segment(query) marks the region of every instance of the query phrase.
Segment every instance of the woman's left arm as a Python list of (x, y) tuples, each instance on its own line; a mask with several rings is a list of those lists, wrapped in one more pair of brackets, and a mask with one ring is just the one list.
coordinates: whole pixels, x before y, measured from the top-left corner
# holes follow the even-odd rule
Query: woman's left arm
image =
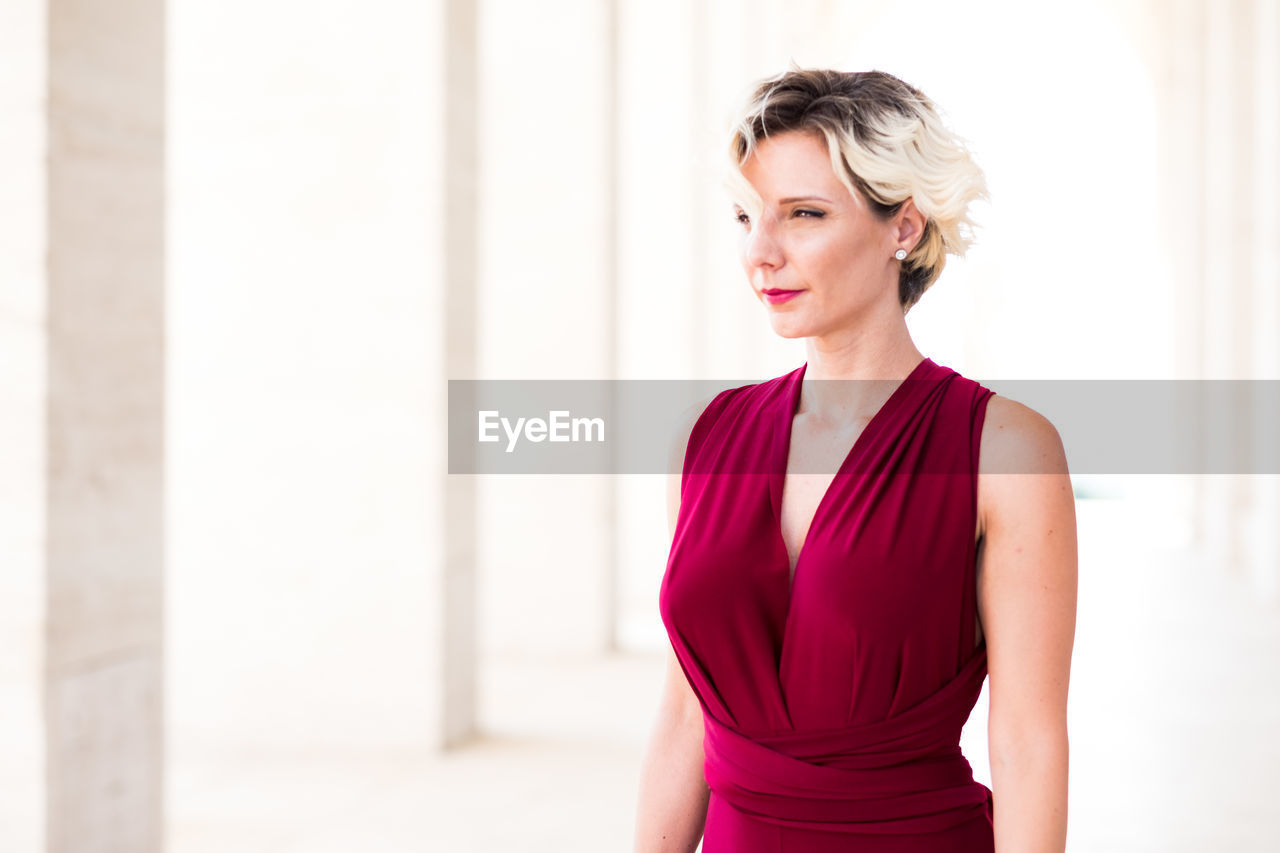
[(1073, 490), (1060, 437), (1050, 421), (1028, 407), (998, 395), (990, 398), (981, 443), (979, 474), (979, 511), (983, 520), (979, 554), (978, 607), (988, 652), (989, 690), (988, 734), (992, 779), (995, 846), (997, 853), (1063, 853), (1066, 844), (1068, 791), (1067, 695), (1075, 630), (1077, 595), (1077, 535)]

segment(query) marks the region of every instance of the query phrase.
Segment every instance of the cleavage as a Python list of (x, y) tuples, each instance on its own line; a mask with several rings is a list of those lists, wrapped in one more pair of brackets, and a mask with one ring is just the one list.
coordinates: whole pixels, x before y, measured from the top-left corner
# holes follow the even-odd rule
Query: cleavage
[(804, 415), (798, 415), (792, 425), (791, 445), (781, 498), (780, 527), (790, 562), (790, 578), (793, 583), (797, 564), (821, 506), (834, 482), (836, 473), (850, 454), (858, 438), (871, 419), (864, 417), (856, 427), (810, 435), (803, 425)]

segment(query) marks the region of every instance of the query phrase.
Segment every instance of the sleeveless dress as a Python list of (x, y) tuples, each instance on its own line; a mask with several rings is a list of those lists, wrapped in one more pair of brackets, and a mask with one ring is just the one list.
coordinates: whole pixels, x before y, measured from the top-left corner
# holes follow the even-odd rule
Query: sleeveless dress
[(985, 638), (976, 646), (975, 530), (978, 450), (989, 390), (926, 357), (894, 391), (858, 437), (817, 507), (793, 576), (780, 525), (780, 502), (805, 365), (776, 379), (724, 390), (702, 411), (691, 432), (684, 459), (679, 515), (659, 596), (659, 610), (678, 660), (704, 711), (704, 771), (710, 794), (702, 850), (706, 853), (827, 853), (994, 853), (992, 790), (975, 780), (958, 740), (987, 675)]

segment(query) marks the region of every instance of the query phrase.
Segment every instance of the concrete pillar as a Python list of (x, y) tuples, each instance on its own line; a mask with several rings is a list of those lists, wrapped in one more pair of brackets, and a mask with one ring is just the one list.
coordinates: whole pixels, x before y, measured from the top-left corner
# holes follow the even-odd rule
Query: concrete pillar
[[(1205, 336), (1200, 320), (1200, 306), (1204, 244), (1201, 230), (1206, 201), (1205, 177), (1198, 164), (1204, 160), (1204, 56), (1201, 0), (1177, 0), (1164, 8), (1166, 16), (1157, 30), (1165, 33), (1155, 76), (1159, 101), (1158, 122), (1161, 197), (1156, 207), (1165, 214), (1160, 231), (1167, 236), (1164, 248), (1172, 259), (1175, 328), (1174, 375), (1180, 379), (1201, 379)], [(1205, 512), (1207, 491), (1201, 478), (1194, 478), (1192, 488), (1192, 541), (1202, 547), (1206, 537)], [(1184, 216), (1174, 214), (1180, 208), (1195, 212)]]
[(0, 420), (3, 570), (0, 735), (4, 740), (4, 807), (0, 809), (0, 846), (7, 850), (146, 853), (161, 850), (163, 833), (164, 293), (164, 5), (156, 0), (128, 0), (106, 6), (79, 0), (6, 4), (0, 29), (6, 72), (0, 93), (4, 140), (0, 147), (2, 296)]
[[(1249, 178), (1252, 194), (1250, 216), (1253, 223), (1251, 242), (1245, 249), (1250, 255), (1252, 272), (1249, 302), (1252, 378), (1280, 380), (1280, 5), (1271, 0), (1254, 0), (1247, 34), (1252, 42), (1252, 99), (1247, 111), (1252, 118), (1252, 157)], [(1280, 598), (1280, 476), (1254, 476), (1250, 481), (1253, 500), (1246, 537), (1249, 575), (1256, 588), (1273, 600)], [(1257, 425), (1280, 423), (1280, 401), (1265, 393), (1254, 400)], [(1275, 433), (1265, 428), (1256, 430), (1252, 437), (1254, 452), (1261, 458), (1266, 452), (1275, 455)]]
[[(1277, 292), (1277, 214), (1280, 99), (1275, 53), (1278, 39), (1277, 13), (1273, 3), (1235, 0), (1229, 3), (1201, 2), (1204, 61), (1203, 167), (1207, 186), (1201, 296), (1205, 330), (1201, 364), (1205, 378), (1280, 378), (1280, 313)], [(1280, 501), (1275, 477), (1247, 475), (1206, 479), (1202, 506), (1206, 521), (1205, 543), (1212, 565), (1224, 565), (1264, 596), (1280, 594), (1280, 537), (1275, 524)], [(1274, 432), (1264, 424), (1276, 422), (1276, 403), (1264, 394), (1242, 400), (1241, 424), (1234, 438), (1241, 459), (1251, 450), (1256, 459), (1273, 450)]]
[[(435, 321), (445, 343), (443, 366), (437, 392), (438, 412), (447, 410), (447, 379), (477, 377), (478, 195), (478, 120), (479, 74), (476, 7), (472, 0), (444, 0), (443, 79), (443, 189), (439, 219), (442, 226), (443, 254), (442, 315)], [(466, 742), (475, 734), (477, 710), (477, 523), (475, 477), (444, 475), (443, 479), (443, 540), (440, 596), (435, 612), (441, 626), (434, 654), (439, 677), (438, 720), (433, 723), (431, 736), (437, 745), (448, 747)], [(448, 468), (442, 451), (442, 471)]]
[[(1275, 277), (1277, 250), (1277, 121), (1280, 110), (1275, 54), (1277, 38), (1276, 8), (1268, 2), (1180, 0), (1146, 7), (1144, 21), (1130, 35), (1144, 40), (1160, 98), (1161, 209), (1176, 278), (1176, 376), (1189, 379), (1275, 378), (1280, 372), (1280, 314)], [(1275, 478), (1218, 475), (1196, 477), (1195, 538), (1207, 565), (1236, 573), (1260, 591), (1274, 593), (1280, 583), (1280, 545), (1275, 522), (1280, 499)], [(1269, 399), (1253, 399), (1253, 419), (1236, 412), (1241, 426), (1231, 446), (1241, 460), (1252, 446), (1254, 452), (1274, 441), (1273, 436), (1248, 424), (1262, 424)]]
[[(621, 359), (618, 345), (622, 321), (619, 287), (619, 121), (620, 78), (619, 71), (620, 17), (619, 0), (608, 0), (603, 4), (602, 35), (604, 46), (601, 57), (604, 107), (601, 113), (603, 152), (602, 170), (604, 177), (601, 188), (603, 213), (602, 242), (603, 287), (606, 292), (603, 320), (607, 330), (607, 348), (602, 378), (619, 380)], [(606, 480), (600, 508), (607, 556), (606, 575), (602, 593), (603, 620), (602, 631), (604, 650), (611, 654), (623, 650), (624, 644), (620, 635), (627, 546), (621, 526), (626, 490), (620, 478), (615, 476)], [(609, 409), (616, 409), (616, 397), (610, 392)]]
[(159, 852), (163, 839), (164, 350), (165, 5), (159, 0), (133, 0), (105, 5), (84, 0), (50, 0), (47, 9), (47, 296), (46, 313), (45, 624), (44, 689), (48, 851)]
[[(1248, 25), (1244, 3), (1234, 1), (1205, 3), (1201, 9), (1205, 55), (1204, 76), (1203, 173), (1206, 188), (1199, 311), (1205, 331), (1200, 375), (1207, 379), (1241, 379), (1250, 377), (1251, 328), (1249, 320), (1252, 226), (1250, 219), (1252, 197), (1248, 184), (1252, 162), (1250, 44), (1243, 28)], [(1213, 477), (1205, 479), (1207, 540), (1211, 565), (1229, 567), (1232, 572), (1239, 572), (1246, 555), (1242, 543), (1243, 521), (1249, 505), (1249, 483), (1242, 477)], [(1246, 448), (1249, 437), (1237, 432), (1232, 443), (1234, 454)], [(1224, 418), (1226, 406), (1213, 408), (1210, 413)]]

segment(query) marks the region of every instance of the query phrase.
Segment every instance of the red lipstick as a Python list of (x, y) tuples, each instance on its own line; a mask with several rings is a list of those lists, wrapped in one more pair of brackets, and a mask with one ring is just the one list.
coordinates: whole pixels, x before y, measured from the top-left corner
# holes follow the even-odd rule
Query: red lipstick
[(803, 290), (769, 289), (765, 289), (760, 292), (770, 304), (779, 304), (790, 300), (804, 292)]

